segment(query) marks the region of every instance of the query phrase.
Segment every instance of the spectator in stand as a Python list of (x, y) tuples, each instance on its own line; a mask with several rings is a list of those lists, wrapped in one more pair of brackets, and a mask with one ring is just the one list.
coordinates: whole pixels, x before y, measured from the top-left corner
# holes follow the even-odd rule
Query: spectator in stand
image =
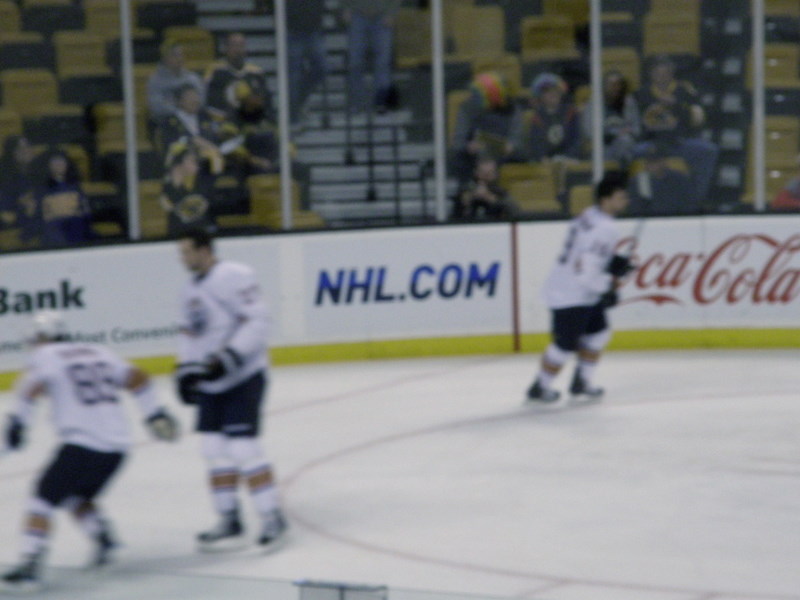
[(578, 111), (567, 95), (567, 85), (560, 77), (552, 73), (546, 72), (538, 75), (532, 82), (530, 108), (519, 113), (512, 127), (512, 136), (513, 154), (517, 159), (527, 161), (563, 161), (579, 158), (580, 135)]
[(685, 173), (670, 166), (671, 147), (660, 143), (651, 143), (644, 148), (644, 168), (630, 179), (628, 190), (630, 201), (628, 209), (629, 214), (644, 216), (684, 215), (697, 214), (699, 207), (696, 199), (693, 194), (690, 177)]
[(325, 6), (325, 0), (306, 0), (302, 2), (288, 2), (286, 6), (287, 14), (289, 75), (290, 93), (290, 113), (292, 124), (298, 123), (302, 115), (309, 96), (325, 78), (327, 72), (325, 43), (323, 29), (323, 21)]
[(223, 57), (210, 65), (205, 75), (207, 90), (207, 107), (223, 118), (229, 118), (239, 109), (244, 98), (255, 95), (261, 99), (267, 119), (275, 123), (275, 117), (272, 97), (267, 85), (266, 75), (260, 67), (246, 60), (248, 54), (246, 37), (241, 32), (232, 32), (227, 35), (223, 44)]
[[(393, 20), (403, 0), (341, 0), (344, 21), (348, 24), (348, 62), (349, 68), (348, 79), (350, 111), (357, 112), (374, 108), (380, 113), (392, 108), (396, 102), (393, 91), (392, 74), (394, 39), (393, 41)], [(366, 60), (370, 53), (372, 57), (373, 68), (372, 91), (369, 90), (365, 80)]]
[(193, 85), (187, 84), (177, 89), (175, 93), (176, 103), (176, 109), (173, 114), (161, 122), (156, 132), (157, 145), (166, 159), (171, 151), (171, 146), (176, 142), (188, 139), (197, 150), (204, 162), (203, 166), (207, 172), (215, 175), (221, 174), (225, 166), (223, 151), (220, 147), (220, 135), (221, 121), (203, 106), (201, 97)]
[[(604, 153), (604, 159), (618, 161), (623, 168), (633, 159), (634, 149), (641, 135), (641, 120), (638, 105), (634, 96), (629, 91), (629, 85), (627, 79), (618, 70), (611, 70), (605, 74), (603, 83), (604, 109), (603, 119)], [(593, 131), (593, 106), (591, 100), (584, 108), (581, 114), (581, 126), (584, 143), (584, 147), (590, 147)]]
[[(240, 180), (254, 174), (278, 173), (280, 169), (280, 134), (274, 123), (267, 118), (262, 98), (254, 93), (244, 98), (232, 119), (222, 125), (223, 148), (229, 148), (226, 158), (226, 172)], [(302, 207), (309, 207), (308, 184), (310, 178), (309, 165), (292, 160), (291, 165), (293, 179), (300, 184)]]
[(226, 157), (226, 172), (235, 175), (241, 179), (256, 173), (275, 173), (279, 171), (279, 135), (275, 124), (269, 119), (261, 97), (255, 94), (251, 94), (244, 98), (230, 120), (223, 124), (220, 131), (223, 145), (229, 144), (232, 148)]
[(205, 103), (205, 86), (199, 75), (185, 67), (185, 59), (183, 46), (179, 43), (167, 40), (161, 47), (162, 60), (147, 82), (147, 97), (149, 116), (153, 124), (157, 124), (161, 121), (174, 114), (177, 110), (176, 93), (179, 88), (190, 86), (196, 90), (201, 100), (201, 103)]
[[(676, 65), (668, 56), (660, 55), (654, 59), (649, 72), (650, 85), (639, 90), (638, 99), (643, 125), (643, 136), (646, 141), (656, 141), (672, 146), (674, 153), (682, 157), (690, 167), (694, 199), (701, 203), (707, 197), (713, 178), (719, 151), (715, 144), (698, 137), (700, 128), (705, 123), (705, 112), (700, 104), (697, 92), (692, 84), (686, 81), (676, 79)], [(641, 148), (637, 148), (636, 152), (642, 152)]]
[(455, 200), (453, 218), (468, 218), (473, 220), (508, 219), (516, 215), (518, 211), (516, 205), (510, 198), (506, 190), (500, 186), (498, 165), (496, 160), (488, 156), (478, 158), (472, 178), (463, 186)]
[(37, 194), (37, 215), (41, 224), (41, 245), (47, 247), (54, 247), (76, 245), (92, 240), (94, 237), (91, 226), (91, 211), (88, 199), (81, 188), (77, 169), (64, 152), (57, 149), (52, 149), (45, 154), (45, 172), (44, 182)]
[(213, 186), (207, 175), (201, 173), (199, 155), (190, 142), (183, 140), (173, 144), (166, 160), (167, 172), (163, 182), (160, 204), (168, 214), (168, 237), (177, 238), (189, 229), (200, 227), (213, 232), (216, 228), (215, 220)]
[(28, 139), (23, 136), (11, 135), (4, 141), (2, 157), (0, 157), (0, 229), (11, 228), (19, 228), (22, 242), (30, 242), (38, 233), (38, 223), (36, 219), (36, 206), (35, 153)]
[(452, 136), (451, 156), (453, 173), (462, 184), (470, 180), (474, 173), (478, 157), (484, 155), (492, 157), (499, 163), (510, 157), (512, 148), (510, 137), (517, 107), (509, 93), (507, 84), (503, 77), (493, 71), (477, 74), (470, 87), (470, 95), (459, 107)]
[[(775, 197), (770, 203), (770, 208), (775, 210), (786, 211), (800, 211), (800, 174), (786, 182), (783, 188), (777, 193)], [(797, 160), (800, 167), (800, 155)]]

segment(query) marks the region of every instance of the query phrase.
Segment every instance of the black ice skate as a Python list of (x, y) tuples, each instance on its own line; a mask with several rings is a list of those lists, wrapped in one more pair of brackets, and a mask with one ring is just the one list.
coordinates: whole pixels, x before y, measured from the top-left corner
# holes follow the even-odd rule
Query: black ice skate
[(604, 389), (596, 386), (592, 386), (583, 379), (580, 376), (578, 371), (576, 371), (573, 378), (570, 388), (570, 393), (574, 396), (583, 396), (588, 400), (598, 401), (604, 396)]
[(560, 398), (560, 394), (558, 391), (542, 387), (538, 379), (537, 378), (527, 391), (527, 398), (526, 402), (533, 403), (554, 403)]
[(242, 525), (237, 512), (223, 514), (218, 524), (211, 529), (201, 533), (197, 536), (198, 544), (201, 551), (211, 552), (235, 550), (241, 548), (245, 542)]
[(29, 594), (37, 592), (41, 590), (43, 586), (41, 578), (41, 558), (39, 554), (26, 557), (20, 565), (9, 571), (2, 576), (2, 590), (18, 594)]
[(285, 542), (288, 525), (285, 518), (280, 510), (276, 509), (269, 515), (265, 519), (258, 541), (259, 547), (265, 552), (271, 552), (279, 548)]
[(98, 535), (94, 537), (95, 546), (94, 553), (89, 564), (89, 568), (101, 568), (113, 562), (114, 551), (118, 548), (119, 544), (112, 532), (108, 523), (104, 521), (102, 524), (102, 529)]

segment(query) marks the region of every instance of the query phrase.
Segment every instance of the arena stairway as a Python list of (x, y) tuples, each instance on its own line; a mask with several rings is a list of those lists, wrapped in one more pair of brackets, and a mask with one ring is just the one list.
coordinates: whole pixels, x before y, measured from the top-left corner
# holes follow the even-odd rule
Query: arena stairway
[[(337, 18), (338, 1), (328, 0), (325, 20), (328, 75), (324, 83), (309, 100), (300, 125), (292, 128), (291, 140), (295, 149), (295, 160), (306, 165), (310, 174), (309, 193), (310, 209), (318, 213), (330, 226), (353, 226), (420, 222), (431, 220), (435, 211), (433, 204), (433, 184), (431, 163), (433, 155), (432, 126), (428, 123), (426, 132), (420, 130), (419, 115), (401, 105), (399, 109), (382, 114), (348, 114), (346, 89), (347, 47), (346, 34)], [(274, 20), (271, 15), (258, 14), (257, 0), (194, 0), (198, 10), (198, 25), (220, 37), (229, 31), (240, 31), (246, 34), (251, 61), (265, 69), (273, 94), (277, 90)], [(405, 74), (399, 71), (396, 75), (402, 85)]]

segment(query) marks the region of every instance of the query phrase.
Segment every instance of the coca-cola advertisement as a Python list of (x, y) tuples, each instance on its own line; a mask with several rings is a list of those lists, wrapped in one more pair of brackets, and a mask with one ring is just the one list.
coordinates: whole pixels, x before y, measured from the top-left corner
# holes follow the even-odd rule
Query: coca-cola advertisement
[(796, 325), (800, 319), (800, 222), (794, 217), (729, 218), (724, 219), (688, 220), (674, 219), (648, 222), (638, 240), (624, 234), (618, 250), (632, 256), (638, 269), (625, 280), (620, 290), (622, 299), (616, 321), (621, 326), (661, 328), (674, 325), (691, 326), (698, 317), (705, 326), (726, 326), (759, 327)]

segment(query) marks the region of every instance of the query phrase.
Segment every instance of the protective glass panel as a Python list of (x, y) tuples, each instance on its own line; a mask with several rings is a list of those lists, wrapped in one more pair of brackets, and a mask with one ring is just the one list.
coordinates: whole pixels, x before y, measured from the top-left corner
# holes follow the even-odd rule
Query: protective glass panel
[(476, 3), (460, 0), (445, 0), (445, 28), (447, 43), (447, 121), (449, 152), (449, 215), (456, 220), (501, 220), (511, 218), (563, 217), (570, 213), (569, 186), (587, 181), (591, 172), (589, 145), (581, 129), (581, 111), (587, 99), (589, 78), (588, 45), (589, 2), (564, 1)]
[(117, 0), (87, 0), (83, 3), (0, 2), (0, 87), (2, 91), (0, 110), (0, 141), (2, 145), (0, 176), (0, 250), (64, 247), (124, 239), (124, 211), (119, 180), (98, 160), (116, 138), (105, 116), (121, 106), (122, 87), (119, 75), (120, 56), (119, 35), (120, 9)]
[[(279, 185), (278, 180), (280, 135), (277, 117), (278, 100), (275, 83), (275, 20), (271, 3), (249, 1), (191, 2), (194, 14), (176, 12), (162, 20), (160, 63), (152, 69), (147, 82), (147, 110), (154, 153), (139, 164), (142, 231), (144, 237), (173, 237), (188, 226), (209, 227), (223, 235), (265, 230), (280, 223)], [(164, 3), (165, 9), (179, 11), (182, 3)]]
[[(306, 3), (287, 3), (289, 15), (296, 13), (297, 26), (289, 28), (289, 77), (293, 121), (291, 139), (296, 152), (294, 165), (296, 181), (301, 182), (300, 211), (296, 216), (297, 225), (338, 227), (406, 224), (428, 219), (433, 214), (432, 187), (429, 182), (433, 152), (431, 109), (431, 38), (430, 11), (414, 3), (379, 3), (366, 11), (363, 2), (336, 1), (327, 0), (323, 16), (324, 48), (317, 48), (318, 40), (309, 31), (317, 11), (306, 9)], [(325, 75), (314, 58), (317, 53), (325, 54)]]
[[(763, 205), (759, 205), (755, 196), (755, 148), (752, 142), (748, 145), (747, 173), (746, 178), (748, 184), (743, 197), (746, 206), (758, 210), (764, 209), (779, 212), (800, 211), (800, 168), (798, 160), (800, 133), (800, 44), (800, 5), (796, 2), (765, 0), (764, 5), (764, 132), (764, 194)], [(753, 86), (748, 78), (748, 88)]]
[(603, 146), (606, 166), (617, 166), (629, 171), (630, 214), (659, 215), (686, 215), (732, 210), (738, 207), (743, 183), (742, 160), (747, 134), (748, 104), (743, 84), (743, 75), (749, 39), (746, 2), (716, 2), (643, 0), (631, 1), (602, 0)]

